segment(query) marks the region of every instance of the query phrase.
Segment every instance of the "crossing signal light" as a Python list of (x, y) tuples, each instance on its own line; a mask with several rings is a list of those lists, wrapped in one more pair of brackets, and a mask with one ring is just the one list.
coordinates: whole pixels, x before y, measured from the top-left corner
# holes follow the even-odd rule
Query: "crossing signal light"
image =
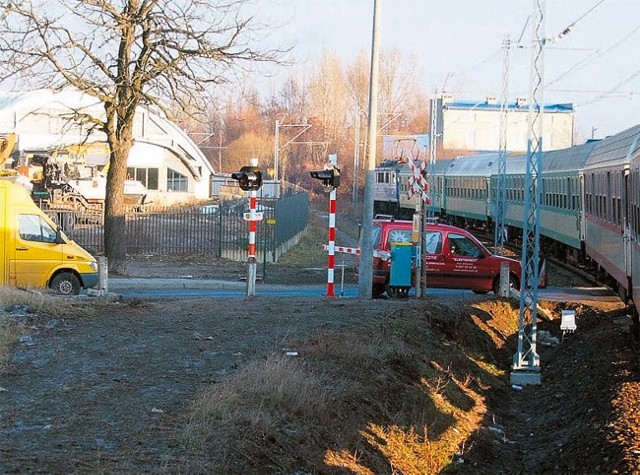
[(262, 174), (261, 170), (257, 167), (247, 166), (243, 166), (239, 172), (235, 172), (231, 174), (231, 177), (239, 182), (239, 185), (242, 190), (247, 191), (258, 190), (262, 185)]
[(340, 169), (335, 167), (326, 169), (310, 171), (311, 177), (315, 179), (321, 180), (324, 187), (331, 189), (337, 188), (340, 184)]

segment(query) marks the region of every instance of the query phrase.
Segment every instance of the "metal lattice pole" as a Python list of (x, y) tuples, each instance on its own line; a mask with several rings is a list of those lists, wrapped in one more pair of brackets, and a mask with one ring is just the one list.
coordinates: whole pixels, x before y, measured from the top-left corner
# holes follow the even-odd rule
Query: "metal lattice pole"
[(511, 374), (511, 383), (516, 384), (539, 384), (541, 380), (539, 356), (537, 352), (537, 312), (539, 269), (539, 211), (541, 195), (540, 176), (542, 157), (543, 75), (545, 0), (533, 0), (534, 9), (533, 40), (531, 62), (531, 71), (529, 115), (529, 133), (524, 194), (525, 204), (523, 226), (522, 265), (518, 343), (518, 349), (513, 358), (513, 370)]
[(504, 249), (506, 238), (505, 213), (506, 215), (506, 163), (508, 111), (508, 92), (509, 54), (510, 42), (507, 35), (503, 43), (502, 92), (500, 115), (500, 132), (499, 147), (498, 170), (498, 182), (496, 183), (495, 212), (495, 226), (494, 243), (497, 255), (504, 255)]

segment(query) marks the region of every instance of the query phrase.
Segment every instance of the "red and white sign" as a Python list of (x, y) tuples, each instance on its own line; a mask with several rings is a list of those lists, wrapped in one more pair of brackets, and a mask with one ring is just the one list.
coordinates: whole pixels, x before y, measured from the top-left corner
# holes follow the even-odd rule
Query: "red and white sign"
[(419, 194), (423, 202), (427, 204), (430, 204), (430, 199), (427, 193), (428, 188), (428, 184), (424, 174), (427, 167), (426, 161), (422, 161), (418, 166), (410, 157), (407, 158), (413, 175), (409, 178), (408, 189), (408, 197), (410, 198), (415, 194)]
[[(335, 252), (351, 254), (360, 254), (360, 249), (358, 248), (347, 247), (341, 246), (334, 246), (334, 248)], [(324, 250), (328, 250), (330, 246), (324, 245), (322, 246)]]
[[(262, 221), (264, 218), (264, 216), (262, 212), (255, 212), (254, 221)], [(249, 212), (245, 212), (243, 215), (243, 220), (246, 221), (251, 221), (251, 213)]]

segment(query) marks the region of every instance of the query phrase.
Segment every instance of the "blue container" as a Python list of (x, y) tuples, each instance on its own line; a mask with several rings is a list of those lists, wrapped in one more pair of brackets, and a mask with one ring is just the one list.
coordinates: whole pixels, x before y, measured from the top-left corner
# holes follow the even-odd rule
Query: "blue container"
[(411, 287), (412, 273), (413, 247), (412, 243), (404, 242), (399, 242), (397, 243), (391, 243), (391, 253), (390, 276), (389, 285), (395, 287)]

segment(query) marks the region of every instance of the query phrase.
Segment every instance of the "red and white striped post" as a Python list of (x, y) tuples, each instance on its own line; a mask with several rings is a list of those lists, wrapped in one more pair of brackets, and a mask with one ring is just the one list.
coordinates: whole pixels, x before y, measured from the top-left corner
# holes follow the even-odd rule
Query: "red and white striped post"
[(337, 190), (335, 188), (330, 192), (329, 201), (329, 231), (328, 254), (327, 296), (328, 297), (335, 297), (334, 290), (334, 278), (335, 256), (335, 223)]
[[(335, 187), (330, 191), (329, 200), (329, 231), (328, 254), (328, 264), (327, 287), (327, 297), (335, 297), (334, 290), (335, 249), (335, 237), (336, 215), (336, 206), (337, 190)], [(337, 166), (337, 154), (329, 154), (329, 162), (335, 169)]]
[(323, 170), (314, 170), (310, 171), (311, 177), (322, 181), (325, 191), (329, 191), (329, 242), (327, 247), (328, 253), (327, 297), (335, 297), (334, 290), (335, 245), (336, 204), (337, 188), (340, 183), (340, 171), (337, 167), (337, 154), (330, 154), (328, 163)]
[[(256, 224), (257, 190), (251, 190), (248, 192), (249, 196), (249, 238), (248, 247), (247, 270), (247, 280), (246, 297), (255, 296), (255, 287), (257, 270), (256, 249)], [(258, 160), (254, 157), (250, 162), (253, 167), (258, 167)]]

